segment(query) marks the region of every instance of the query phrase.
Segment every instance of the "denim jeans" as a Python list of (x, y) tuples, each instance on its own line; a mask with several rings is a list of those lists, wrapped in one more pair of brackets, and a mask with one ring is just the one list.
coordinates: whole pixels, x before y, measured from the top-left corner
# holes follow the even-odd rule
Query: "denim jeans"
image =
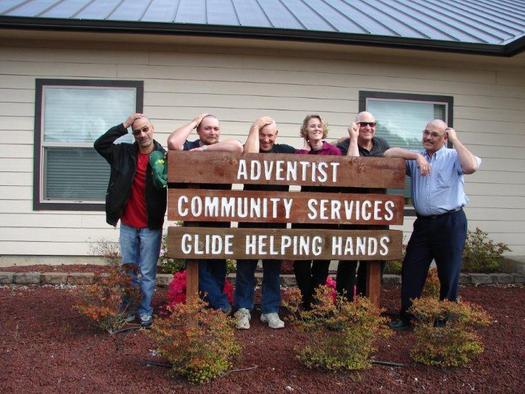
[(129, 272), (134, 286), (140, 287), (141, 299), (137, 311), (142, 320), (143, 316), (151, 317), (153, 310), (151, 304), (155, 287), (157, 262), (159, 257), (161, 244), (162, 233), (162, 229), (134, 228), (121, 223), (120, 230), (120, 246), (122, 258), (122, 264), (133, 264), (137, 266), (138, 275), (130, 270)]
[(222, 259), (213, 259), (209, 260), (199, 260), (198, 264), (199, 274), (199, 291), (204, 294), (204, 300), (208, 302), (211, 307), (215, 309), (220, 309), (227, 313), (231, 310), (231, 308), (224, 290), (225, 280), (227, 271), (226, 266), (226, 261)]
[[(273, 313), (278, 313), (280, 304), (280, 272), (281, 260), (263, 260), (262, 304), (262, 314)], [(238, 260), (237, 264), (235, 294), (235, 306), (238, 308), (244, 308), (249, 310), (253, 310), (253, 303), (255, 287), (255, 272), (257, 264), (257, 260)]]

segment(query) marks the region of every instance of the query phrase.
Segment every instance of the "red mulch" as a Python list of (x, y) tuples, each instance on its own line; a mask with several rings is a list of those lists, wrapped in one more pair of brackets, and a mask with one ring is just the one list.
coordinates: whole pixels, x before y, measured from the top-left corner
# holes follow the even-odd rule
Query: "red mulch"
[[(479, 330), (487, 350), (467, 368), (445, 369), (420, 365), (411, 361), (408, 354), (413, 338), (412, 332), (398, 333), (380, 343), (375, 359), (403, 363), (405, 367), (394, 367), (374, 365), (371, 369), (357, 373), (334, 373), (308, 370), (294, 358), (293, 348), (302, 344), (304, 339), (289, 326), (282, 330), (272, 330), (262, 325), (254, 315), (252, 329), (236, 333), (244, 349), (241, 357), (235, 365), (236, 369), (256, 368), (243, 371), (234, 371), (206, 385), (193, 387), (183, 380), (168, 377), (166, 368), (146, 366), (146, 360), (162, 361), (153, 355), (154, 344), (140, 331), (112, 337), (93, 326), (72, 308), (78, 298), (78, 289), (47, 287), (4, 286), (0, 290), (0, 390), (7, 393), (51, 393), (102, 392), (106, 393), (231, 392), (334, 392), (339, 393), (362, 392), (502, 392), (513, 393), (522, 392), (525, 381), (525, 287), (467, 287), (460, 289), (463, 299), (480, 304), (493, 316), (493, 326)], [(395, 312), (399, 304), (399, 288), (386, 288), (382, 294), (383, 306), (389, 312)], [(156, 294), (155, 307), (157, 311), (165, 300), (165, 290)]]

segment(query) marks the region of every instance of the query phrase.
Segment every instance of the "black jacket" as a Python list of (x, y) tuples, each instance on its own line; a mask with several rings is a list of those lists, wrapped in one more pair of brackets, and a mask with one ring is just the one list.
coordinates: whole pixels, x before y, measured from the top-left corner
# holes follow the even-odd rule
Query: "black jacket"
[[(99, 154), (104, 157), (111, 167), (111, 173), (109, 183), (106, 194), (106, 220), (108, 224), (115, 226), (122, 215), (129, 196), (136, 171), (138, 147), (136, 143), (131, 144), (127, 143), (114, 144), (115, 140), (127, 133), (127, 129), (121, 124), (113, 127), (95, 141), (94, 147)], [(148, 228), (153, 229), (157, 229), (162, 228), (166, 207), (166, 189), (158, 189), (153, 185), (152, 171), (149, 163), (146, 176), (145, 194), (146, 206), (148, 218)], [(156, 141), (154, 141), (155, 149), (165, 154), (165, 149)]]

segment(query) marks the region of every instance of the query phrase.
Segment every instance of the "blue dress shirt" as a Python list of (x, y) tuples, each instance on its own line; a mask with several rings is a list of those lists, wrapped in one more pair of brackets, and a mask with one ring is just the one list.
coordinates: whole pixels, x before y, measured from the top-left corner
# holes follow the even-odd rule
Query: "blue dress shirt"
[(412, 178), (411, 191), (413, 203), (417, 214), (424, 216), (442, 214), (465, 206), (469, 201), (464, 191), (464, 178), (459, 157), (455, 149), (449, 149), (444, 146), (430, 157), (425, 150), (419, 152), (424, 156), (431, 166), (431, 173), (426, 176), (422, 176), (415, 160), (406, 160), (406, 171), (408, 176)]

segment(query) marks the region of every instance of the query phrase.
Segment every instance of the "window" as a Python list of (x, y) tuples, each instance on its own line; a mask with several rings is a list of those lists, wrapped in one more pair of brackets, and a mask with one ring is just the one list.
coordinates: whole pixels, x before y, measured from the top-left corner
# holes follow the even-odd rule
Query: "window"
[[(36, 79), (36, 94), (34, 184), (34, 210), (103, 210), (106, 189), (109, 176), (109, 165), (93, 148), (93, 142), (108, 129), (126, 119), (130, 113), (142, 111), (143, 93), (143, 81), (62, 80)], [(121, 141), (133, 142), (129, 136), (124, 136)]]
[[(437, 96), (413, 94), (361, 91), (359, 95), (359, 111), (370, 111), (375, 117), (377, 122), (376, 135), (387, 140), (391, 147), (401, 147), (412, 150), (421, 150), (422, 131), (427, 123), (433, 119), (442, 119), (452, 127), (453, 119), (453, 96)], [(410, 198), (410, 178), (407, 177), (405, 190), (391, 190), (390, 193), (403, 194), (407, 205), (411, 205)], [(414, 214), (413, 209), (406, 212)]]

